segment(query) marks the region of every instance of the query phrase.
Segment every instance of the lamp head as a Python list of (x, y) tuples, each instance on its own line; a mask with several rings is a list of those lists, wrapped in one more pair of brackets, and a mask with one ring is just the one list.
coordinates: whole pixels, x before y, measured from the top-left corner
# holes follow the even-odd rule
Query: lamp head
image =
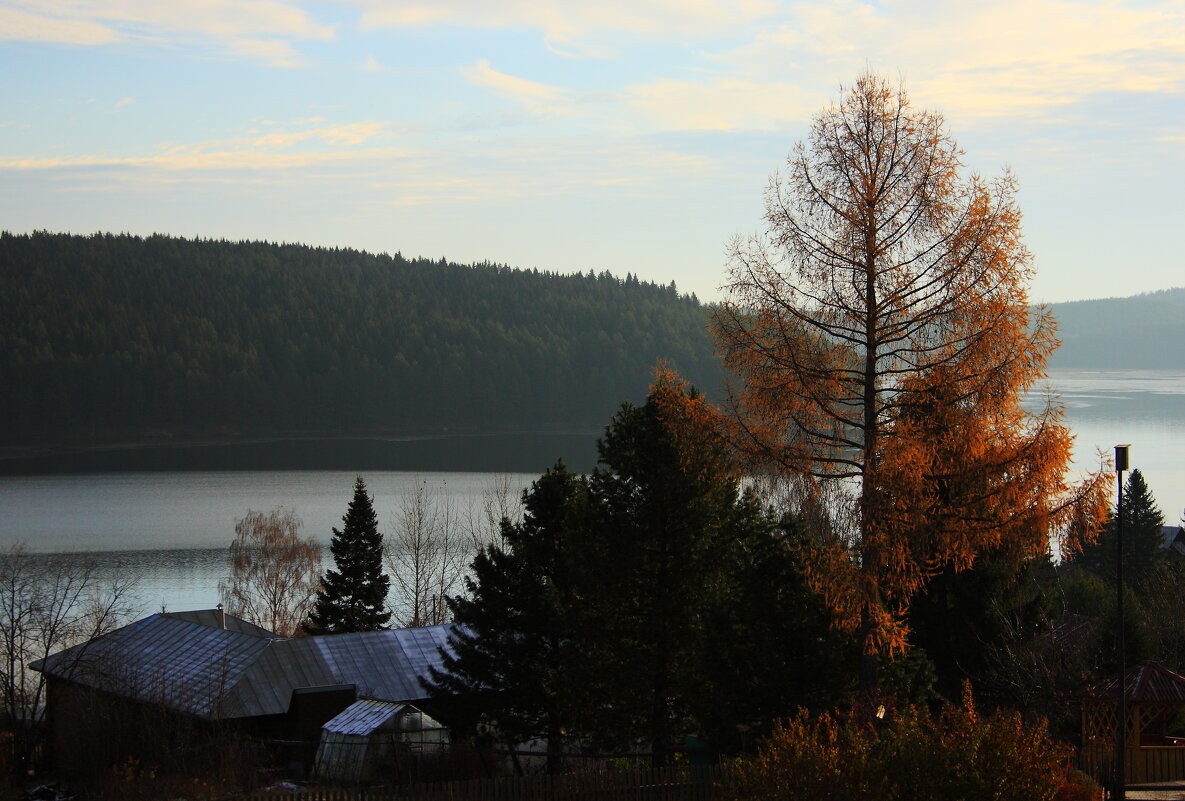
[(1129, 469), (1129, 463), (1128, 452), (1130, 447), (1127, 443), (1120, 445), (1116, 445), (1114, 450), (1115, 456), (1115, 470), (1120, 473)]

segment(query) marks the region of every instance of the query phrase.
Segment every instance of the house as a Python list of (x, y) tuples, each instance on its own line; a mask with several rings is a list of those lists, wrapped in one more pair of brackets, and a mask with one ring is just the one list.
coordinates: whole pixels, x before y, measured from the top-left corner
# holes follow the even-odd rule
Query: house
[(100, 637), (54, 654), (31, 665), (46, 677), (48, 742), (51, 757), (61, 768), (101, 766), (136, 752), (180, 753), (202, 742), (223, 742), (230, 734), (289, 746), (286, 761), (295, 769), (310, 769), (324, 725), (361, 699), (414, 709), (429, 696), (420, 681), (442, 663), (440, 649), (447, 645), (452, 625), (286, 639), (216, 609), (197, 612), (155, 614)]

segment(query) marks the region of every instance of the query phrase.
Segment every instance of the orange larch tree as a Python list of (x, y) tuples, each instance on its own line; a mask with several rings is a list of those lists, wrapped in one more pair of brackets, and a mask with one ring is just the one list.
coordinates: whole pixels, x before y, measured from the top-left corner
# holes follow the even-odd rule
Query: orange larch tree
[(963, 172), (962, 154), (939, 114), (913, 108), (904, 90), (866, 73), (812, 121), (809, 137), (791, 152), (785, 175), (774, 174), (766, 193), (765, 233), (733, 242), (726, 300), (714, 319), (717, 342), (734, 377), (729, 399), (734, 442), (756, 464), (772, 466), (817, 497), (827, 496), (833, 535), (822, 539), (809, 557), (811, 579), (844, 624), (860, 631), (864, 655), (861, 682), (865, 690), (875, 689), (877, 656), (905, 646), (908, 602), (934, 573), (948, 565), (967, 568), (981, 550), (1006, 543), (1041, 552), (1077, 518), (1079, 532), (1096, 530), (1106, 510), (1106, 486), (1098, 474), (1075, 486), (1068, 481), (1072, 439), (1053, 400), (1034, 414), (1021, 407), (1022, 398), (1045, 374), (1047, 358), (1058, 343), (1053, 319), (1027, 302), (1033, 260), (1022, 239), (1015, 180), (1008, 172), (991, 182)]

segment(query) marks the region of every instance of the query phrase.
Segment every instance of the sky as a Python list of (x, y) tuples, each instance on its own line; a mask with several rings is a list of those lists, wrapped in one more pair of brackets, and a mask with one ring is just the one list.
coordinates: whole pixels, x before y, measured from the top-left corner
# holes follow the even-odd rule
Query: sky
[(764, 187), (818, 114), (866, 69), (903, 83), (916, 107), (939, 111), (964, 150), (966, 167), (988, 178), (1010, 168), (1019, 180), (1027, 243), (1037, 258), (1031, 298), (1038, 303), (1125, 295), (1185, 285), (1185, 260), (1178, 242), (1185, 209), (1185, 0), (974, 0), (862, 2), (829, 0), (0, 0), (0, 231), (102, 231), (293, 242), (557, 271), (629, 273), (713, 300), (721, 297), (728, 241), (760, 230)]

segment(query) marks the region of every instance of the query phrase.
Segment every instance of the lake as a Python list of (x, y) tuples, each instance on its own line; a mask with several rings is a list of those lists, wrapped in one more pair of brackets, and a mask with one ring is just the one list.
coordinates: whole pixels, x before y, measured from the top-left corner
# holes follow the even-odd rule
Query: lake
[[(302, 534), (328, 545), (334, 526), (341, 528), (357, 472), (295, 470), (291, 471), (187, 471), (33, 475), (0, 478), (0, 548), (22, 541), (35, 551), (80, 553), (96, 561), (101, 575), (135, 575), (140, 603), (146, 612), (212, 608), (218, 601), (218, 582), (228, 574), (228, 549), (237, 522), (250, 509), (265, 511), (283, 505), (303, 521)], [(391, 530), (405, 498), (421, 486), (435, 502), (449, 505), (460, 526), (480, 525), (486, 496), (501, 484), (516, 496), (538, 476), (534, 473), (494, 473), (366, 471), (364, 475), (383, 531)]]
[[(272, 441), (191, 448), (176, 446), (52, 454), (5, 460), (0, 477), (0, 548), (22, 541), (40, 552), (86, 552), (98, 561), (101, 571), (136, 576), (142, 610), (211, 608), (217, 601), (217, 582), (227, 574), (227, 551), (236, 521), (249, 509), (290, 508), (304, 521), (303, 534), (327, 543), (333, 526), (340, 527), (356, 474), (365, 475), (383, 530), (391, 529), (403, 498), (420, 485), (450, 503), (461, 520), (480, 514), (484, 494), (499, 474), (517, 494), (560, 455), (578, 470), (590, 466), (595, 434), (548, 435), (424, 440)], [(1185, 493), (1185, 371), (1056, 371), (1050, 381), (1066, 406), (1067, 420), (1076, 433), (1075, 462), (1081, 470), (1097, 465), (1096, 450), (1131, 443), (1131, 464), (1144, 474), (1169, 524), (1180, 522)], [(470, 473), (458, 470), (468, 459), (475, 463)], [(284, 465), (333, 469), (279, 469)]]

